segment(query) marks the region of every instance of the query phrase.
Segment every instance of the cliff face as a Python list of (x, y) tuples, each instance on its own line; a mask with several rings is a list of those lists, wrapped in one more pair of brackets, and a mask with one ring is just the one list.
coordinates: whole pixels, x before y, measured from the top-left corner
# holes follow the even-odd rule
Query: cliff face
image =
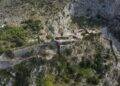
[(72, 1), (72, 2), (70, 6), (71, 8), (70, 7), (71, 15), (74, 17), (80, 18), (82, 17), (86, 17), (88, 19), (92, 19), (98, 17), (98, 16), (101, 17), (104, 22), (99, 26), (106, 27), (104, 30), (101, 28), (105, 34), (103, 35), (106, 35), (105, 38), (111, 40), (113, 44), (112, 47), (113, 45), (114, 53), (116, 54), (118, 63), (119, 64), (115, 65), (115, 61), (113, 61), (113, 63), (112, 67), (109, 72), (110, 73), (105, 74), (105, 79), (103, 81), (105, 82), (105, 86), (117, 86), (118, 81), (120, 76), (120, 56), (119, 52), (116, 51), (120, 51), (119, 49), (120, 45), (120, 26), (119, 28), (120, 24), (120, 0), (76, 0)]
[(71, 10), (71, 15), (75, 17), (79, 17), (83, 16), (89, 19), (95, 18), (97, 17), (101, 17), (103, 21), (107, 21), (103, 23), (105, 24), (100, 25), (103, 26), (109, 27), (107, 28), (108, 32), (109, 33), (113, 36), (119, 41), (120, 41), (120, 34), (119, 36), (120, 32), (119, 24), (120, 20), (119, 22), (120, 18), (120, 0), (75, 0), (71, 3), (70, 8), (71, 6), (70, 12)]
[(120, 1), (118, 0), (76, 0), (72, 2), (71, 5), (72, 13), (71, 14), (75, 16), (79, 16), (78, 17), (80, 16), (93, 17), (97, 16), (95, 15), (100, 15), (105, 18), (109, 19), (113, 18), (118, 15), (120, 14), (119, 9), (120, 11), (119, 7), (120, 5)]

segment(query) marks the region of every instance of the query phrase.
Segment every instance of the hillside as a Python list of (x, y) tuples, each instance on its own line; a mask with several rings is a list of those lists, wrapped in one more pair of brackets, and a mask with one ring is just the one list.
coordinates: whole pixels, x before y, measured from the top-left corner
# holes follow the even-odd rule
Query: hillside
[(120, 84), (120, 28), (119, 30), (120, 1), (118, 0), (0, 0), (0, 86), (119, 86)]
[(35, 19), (33, 18), (40, 19), (42, 17), (49, 17), (47, 18), (53, 17), (53, 16), (64, 8), (66, 4), (69, 0), (51, 0), (53, 1), (49, 0), (24, 0), (26, 1), (22, 0), (1, 0), (0, 6), (0, 10), (1, 14), (0, 15), (0, 19), (3, 23), (5, 22), (9, 24), (9, 23), (15, 25), (19, 25), (21, 21), (22, 21), (26, 20), (30, 18)]

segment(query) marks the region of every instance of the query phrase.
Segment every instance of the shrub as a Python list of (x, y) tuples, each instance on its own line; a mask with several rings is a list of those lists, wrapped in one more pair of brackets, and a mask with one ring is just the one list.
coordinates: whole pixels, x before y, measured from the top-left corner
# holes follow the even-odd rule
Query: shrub
[(91, 84), (96, 85), (99, 83), (99, 78), (96, 76), (92, 76), (94, 77), (90, 77), (87, 79), (87, 83)]
[[(101, 16), (99, 15), (95, 16), (97, 17), (92, 18), (88, 18), (85, 16), (76, 17), (72, 17), (72, 19), (73, 23), (77, 23), (78, 25), (79, 26), (83, 28), (88, 28), (92, 29), (93, 27), (97, 27), (101, 26), (101, 25), (103, 21)], [(89, 9), (88, 8), (88, 10), (89, 10)]]
[(23, 28), (19, 27), (5, 27), (2, 32), (0, 32), (1, 33), (0, 36), (0, 40), (10, 42), (11, 45), (14, 45), (14, 47), (19, 47), (24, 45), (26, 41), (28, 36), (27, 33)]
[[(39, 20), (34, 20), (31, 19), (27, 20), (23, 22), (22, 21), (23, 27), (23, 28), (30, 32), (33, 36), (34, 35), (35, 39), (36, 37), (35, 36), (37, 36), (38, 43), (42, 42), (41, 41), (40, 37), (38, 36), (41, 34), (39, 34), (42, 29), (43, 29), (43, 25), (41, 21)], [(31, 35), (31, 37), (32, 37), (32, 36)]]
[(27, 68), (25, 64), (21, 63), (22, 64), (19, 64), (14, 67), (15, 73), (15, 78), (14, 85), (12, 86), (29, 86), (29, 82), (30, 72), (29, 68)]
[(13, 59), (14, 58), (14, 54), (11, 50), (7, 50), (5, 53), (6, 57)]
[(7, 86), (7, 83), (9, 83), (10, 78), (13, 78), (12, 74), (8, 71), (10, 70), (0, 70), (0, 86)]
[(54, 76), (50, 74), (46, 75), (46, 77), (44, 79), (44, 86), (54, 86)]
[(83, 77), (85, 78), (89, 78), (95, 75), (94, 70), (90, 68), (80, 68), (78, 74)]
[(71, 55), (72, 53), (72, 49), (65, 48), (67, 49), (64, 50), (64, 54), (67, 56)]
[(6, 41), (0, 41), (0, 54), (1, 54), (6, 51), (10, 49), (11, 45), (10, 42)]

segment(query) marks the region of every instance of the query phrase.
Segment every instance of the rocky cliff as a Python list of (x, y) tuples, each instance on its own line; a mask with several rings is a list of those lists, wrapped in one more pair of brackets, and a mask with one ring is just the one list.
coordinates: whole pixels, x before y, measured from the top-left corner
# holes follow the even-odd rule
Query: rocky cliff
[[(71, 47), (69, 47), (63, 51), (61, 56), (57, 55), (56, 53), (51, 60), (48, 60), (42, 59), (45, 56), (41, 56), (42, 58), (38, 58), (36, 55), (32, 60), (25, 61), (20, 64), (19, 64), (14, 67), (7, 70), (2, 70), (0, 76), (1, 80), (0, 84), (4, 85), (8, 83), (6, 86), (12, 86), (13, 84), (17, 85), (28, 86), (26, 85), (37, 86), (35, 85), (42, 86), (49, 86), (49, 85), (53, 86), (53, 82), (56, 86), (68, 86), (90, 86), (88, 85), (93, 86), (93, 85), (98, 86), (119, 86), (120, 84), (119, 82), (120, 78), (120, 62), (118, 56), (120, 55), (117, 55), (117, 65), (116, 62), (116, 52), (117, 50), (113, 52), (113, 47), (109, 48), (104, 47), (101, 42), (100, 28), (102, 27), (106, 27), (104, 31), (103, 29), (103, 34), (105, 34), (106, 39), (111, 40), (112, 40), (113, 44), (112, 46), (114, 46), (118, 48), (120, 32), (119, 28), (120, 2), (119, 0), (71, 0), (71, 3), (65, 2), (70, 0), (25, 0), (27, 1), (21, 0), (1, 0), (0, 7), (0, 14), (1, 22), (2, 22), (9, 25), (14, 24), (12, 25), (20, 26), (21, 21), (23, 21), (29, 19), (39, 19), (43, 21), (45, 29), (47, 29), (48, 30), (44, 33), (50, 32), (53, 36), (64, 36), (67, 34), (68, 37), (71, 33), (77, 34), (75, 30), (76, 30), (82, 34), (82, 39), (78, 39), (78, 42), (71, 44)], [(92, 27), (91, 28), (91, 24), (95, 24), (95, 26), (98, 23), (97, 27)], [(40, 3), (36, 3), (40, 1), (42, 1), (42, 4)], [(95, 33), (97, 29), (98, 33)], [(104, 42), (105, 45), (108, 42)], [(8, 85), (10, 83), (12, 85)]]
[(71, 7), (70, 12), (71, 10), (71, 15), (75, 17), (79, 17), (78, 18), (82, 16), (86, 17), (88, 19), (101, 18), (102, 21), (99, 22), (103, 22), (103, 21), (105, 22), (101, 24), (102, 28), (104, 26), (109, 27), (107, 28), (108, 32), (108, 33), (112, 33), (110, 34), (115, 37), (119, 42), (120, 38), (120, 34), (119, 36), (120, 32), (119, 25), (120, 20), (119, 22), (120, 18), (120, 1), (118, 0), (73, 0), (70, 6)]
[(24, 0), (26, 1), (22, 0), (1, 0), (0, 3), (0, 22), (2, 23), (6, 23), (10, 25), (12, 25), (12, 24), (16, 26), (16, 25), (19, 26), (22, 20), (23, 21), (29, 19), (41, 19), (42, 16), (43, 22), (45, 18), (50, 18), (54, 16), (55, 16), (55, 14), (62, 10), (65, 6), (66, 4), (69, 0), (62, 1), (58, 0), (51, 0), (53, 1), (49, 0)]
[[(92, 1), (86, 0), (72, 0), (70, 1), (72, 2), (68, 3), (69, 0), (61, 1), (58, 0), (50, 1), (49, 0), (43, 1), (42, 0), (38, 1), (37, 0), (33, 1), (27, 0), (28, 1), (18, 0), (1, 0), (0, 5), (0, 19), (1, 23), (6, 23), (10, 25), (20, 25), (21, 21), (23, 21), (29, 19), (29, 18), (34, 19), (42, 19), (45, 23), (50, 17), (50, 23), (48, 24), (52, 24), (53, 27), (58, 28), (66, 28), (68, 29), (70, 24), (69, 24), (71, 20), (70, 19), (70, 15), (74, 17), (79, 17), (83, 16), (89, 19), (92, 18), (101, 18), (104, 20), (102, 21), (107, 21), (107, 22), (103, 24), (107, 25), (111, 28), (117, 28), (115, 29), (110, 29), (109, 31), (114, 34), (117, 39), (119, 39), (119, 31), (115, 31), (115, 30), (119, 30), (119, 25), (118, 26), (120, 12), (119, 11), (120, 1), (118, 0), (90, 0)], [(60, 12), (58, 11), (63, 10), (63, 8), (65, 9), (64, 12)], [(68, 4), (65, 8), (66, 3)], [(50, 11), (51, 9), (51, 13)], [(108, 23), (109, 21), (109, 25)], [(111, 25), (112, 27), (110, 27)], [(117, 25), (118, 27), (116, 27)], [(36, 3), (37, 2), (39, 3)], [(41, 4), (42, 3), (44, 4)], [(58, 4), (59, 3), (61, 4)], [(57, 5), (59, 6), (56, 6)], [(49, 16), (50, 15), (52, 16)], [(55, 22), (52, 22), (53, 21)]]
[(120, 1), (118, 0), (89, 0), (91, 1), (87, 0), (73, 0), (71, 5), (72, 11), (72, 13), (71, 14), (75, 16), (79, 16), (77, 17), (81, 16), (92, 17), (94, 17), (98, 15), (100, 15), (105, 18), (109, 20), (119, 15), (120, 13), (119, 12), (120, 8), (119, 10)]

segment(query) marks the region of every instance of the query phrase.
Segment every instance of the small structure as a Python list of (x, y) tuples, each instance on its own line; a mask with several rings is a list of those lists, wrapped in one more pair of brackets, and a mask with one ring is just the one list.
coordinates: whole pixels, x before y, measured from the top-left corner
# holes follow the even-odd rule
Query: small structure
[(76, 41), (77, 41), (78, 38), (77, 37), (73, 35), (69, 35), (69, 36), (60, 37), (56, 37), (55, 40), (56, 45), (57, 49), (57, 52), (60, 56), (61, 52), (62, 51), (68, 47), (71, 47), (68, 45)]
[(74, 36), (70, 35), (70, 36), (61, 37), (57, 37), (56, 36), (55, 41), (60, 43), (61, 44), (65, 43), (66, 42), (70, 42), (68, 43), (76, 41), (77, 38)]

